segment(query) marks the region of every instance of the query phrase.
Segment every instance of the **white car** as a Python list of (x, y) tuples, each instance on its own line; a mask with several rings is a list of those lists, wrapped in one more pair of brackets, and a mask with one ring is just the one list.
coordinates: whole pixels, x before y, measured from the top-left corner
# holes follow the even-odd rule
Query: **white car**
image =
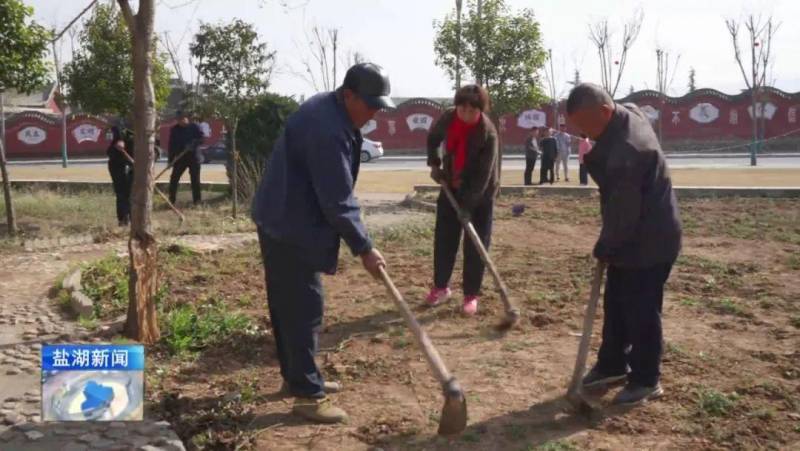
[(384, 155), (384, 151), (381, 142), (374, 141), (364, 138), (362, 146), (360, 159), (362, 163), (367, 163), (374, 159), (380, 158)]

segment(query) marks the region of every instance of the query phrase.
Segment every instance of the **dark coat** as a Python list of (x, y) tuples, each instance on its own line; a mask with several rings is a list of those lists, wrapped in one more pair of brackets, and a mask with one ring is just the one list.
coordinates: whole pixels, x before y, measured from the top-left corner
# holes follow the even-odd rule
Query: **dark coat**
[(109, 158), (109, 165), (113, 167), (117, 167), (121, 168), (127, 166), (132, 166), (129, 160), (125, 157), (123, 153), (119, 151), (115, 145), (118, 141), (122, 140), (125, 144), (125, 151), (132, 157), (134, 156), (133, 149), (134, 140), (132, 131), (126, 128), (114, 125), (111, 129), (112, 136), (110, 145), (107, 150), (107, 154)]
[(584, 163), (589, 173), (599, 187), (601, 198), (602, 230), (594, 251), (596, 257), (601, 258), (616, 266), (630, 268), (648, 268), (658, 264), (674, 262), (680, 252), (682, 231), (677, 203), (666, 162), (655, 134), (646, 116), (634, 105), (618, 105), (607, 128), (597, 141), (592, 151), (584, 156)]
[(371, 251), (372, 245), (361, 217), (361, 211), (353, 192), (360, 166), (360, 151), (363, 140), (359, 130), (355, 128), (336, 91), (315, 95), (302, 104), (298, 111), (289, 116), (284, 130), (276, 142), (263, 177), (253, 201), (252, 218), (262, 232), (274, 239), (297, 249), (298, 256), (317, 271), (335, 273), (342, 238), (356, 256)]
[[(462, 200), (461, 208), (470, 211), (484, 201), (493, 199), (499, 191), (500, 181), (499, 155), (497, 132), (489, 117), (483, 113), (481, 119), (467, 137), (467, 156), (465, 166), (461, 175), (461, 185), (459, 193)], [(445, 141), (449, 127), (455, 115), (455, 109), (451, 108), (444, 112), (430, 130), (427, 139), (428, 166), (442, 167), (447, 181), (452, 183), (452, 157), (446, 151), (442, 160), (438, 153), (440, 145)]]
[(558, 153), (558, 147), (556, 139), (551, 136), (550, 137), (542, 138), (540, 142), (540, 146), (542, 153), (542, 157), (543, 161), (555, 161)]
[(170, 128), (168, 148), (168, 158), (170, 163), (188, 147), (191, 150), (180, 158), (185, 161), (190, 161), (199, 157), (195, 153), (199, 145), (203, 142), (204, 136), (198, 125), (194, 123), (190, 123), (184, 126), (179, 123)]

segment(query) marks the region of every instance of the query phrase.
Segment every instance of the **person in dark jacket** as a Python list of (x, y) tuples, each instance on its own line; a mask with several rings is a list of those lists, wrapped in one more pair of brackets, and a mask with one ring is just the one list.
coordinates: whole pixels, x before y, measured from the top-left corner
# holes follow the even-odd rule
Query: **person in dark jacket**
[(524, 184), (527, 186), (532, 185), (532, 175), (535, 169), (536, 162), (539, 156), (539, 146), (538, 139), (539, 131), (538, 127), (534, 127), (531, 131), (525, 142), (525, 154), (526, 164), (524, 174)]
[(362, 139), (360, 128), (382, 108), (393, 107), (388, 76), (382, 68), (370, 63), (362, 63), (349, 68), (342, 86), (335, 91), (318, 94), (304, 102), (288, 119), (284, 130), (276, 142), (264, 175), (253, 201), (252, 218), (256, 224), (264, 262), (268, 305), (285, 390), (297, 398), (292, 411), (315, 422), (343, 422), (348, 418), (344, 411), (333, 406), (326, 397), (326, 392), (338, 391), (338, 384), (325, 382), (314, 360), (323, 313), (323, 296), (320, 273), (335, 274), (341, 238), (355, 255), (360, 256), (364, 268), (377, 278), (386, 261), (374, 247), (360, 216), (360, 207), (354, 196), (354, 188), (359, 171)]
[(540, 142), (540, 147), (542, 155), (542, 159), (540, 173), (540, 185), (548, 182), (552, 185), (554, 182), (554, 168), (558, 152), (558, 147), (557, 142), (554, 137), (551, 136), (551, 131), (548, 127), (543, 127), (543, 136)]
[(107, 150), (108, 160), (108, 169), (112, 180), (112, 184), (116, 198), (116, 213), (119, 226), (123, 227), (129, 225), (130, 221), (130, 206), (131, 190), (133, 179), (133, 165), (125, 156), (123, 152), (127, 152), (129, 156), (133, 157), (133, 136), (132, 131), (126, 128), (124, 119), (120, 119), (117, 124), (110, 129), (110, 144)]
[[(179, 110), (176, 114), (179, 122), (171, 128), (168, 147), (168, 161), (174, 164), (170, 178), (169, 193), (170, 201), (175, 204), (179, 181), (185, 171), (189, 169), (193, 202), (196, 206), (201, 200), (200, 170), (201, 162), (197, 154), (197, 147), (203, 142), (204, 134), (196, 123), (190, 121), (188, 114)], [(184, 153), (186, 149), (190, 150)]]
[[(444, 192), (439, 192), (434, 241), (434, 284), (426, 300), (429, 305), (437, 305), (451, 296), (449, 284), (462, 234), (462, 227), (459, 217), (464, 217), (472, 222), (484, 246), (488, 249), (491, 237), (494, 201), (500, 185), (497, 132), (488, 115), (490, 101), (487, 91), (478, 85), (466, 85), (457, 90), (454, 101), (455, 108), (445, 111), (430, 130), (427, 140), (428, 162), (432, 178), (439, 183), (444, 182), (450, 187), (459, 203), (459, 209), (454, 209)], [(464, 257), (463, 282), (464, 297), (462, 309), (465, 314), (473, 315), (477, 312), (478, 298), (484, 273), (484, 265), (474, 244), (465, 236), (463, 248)], [(439, 147), (444, 141), (444, 157), (439, 157)]]
[(627, 380), (627, 386), (614, 397), (614, 403), (632, 405), (661, 396), (664, 392), (659, 382), (662, 351), (662, 309), (664, 286), (680, 251), (682, 234), (678, 208), (668, 168), (657, 138), (646, 116), (634, 104), (616, 105), (606, 91), (597, 85), (585, 83), (573, 89), (567, 101), (567, 111), (570, 122), (596, 142), (591, 152), (584, 156), (584, 165), (600, 190), (602, 228), (593, 252), (594, 256), (607, 264), (608, 270), (604, 298), (604, 314), (603, 337), (596, 364), (583, 380), (584, 387), (602, 386)]

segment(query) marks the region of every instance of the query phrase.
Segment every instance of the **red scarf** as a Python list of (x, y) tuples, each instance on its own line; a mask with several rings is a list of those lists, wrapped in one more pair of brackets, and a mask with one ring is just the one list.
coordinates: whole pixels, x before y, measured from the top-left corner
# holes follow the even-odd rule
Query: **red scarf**
[(456, 113), (448, 128), (446, 148), (448, 153), (452, 155), (452, 187), (459, 188), (461, 184), (461, 175), (466, 164), (467, 154), (467, 141), (470, 133), (479, 121), (469, 124), (460, 119)]

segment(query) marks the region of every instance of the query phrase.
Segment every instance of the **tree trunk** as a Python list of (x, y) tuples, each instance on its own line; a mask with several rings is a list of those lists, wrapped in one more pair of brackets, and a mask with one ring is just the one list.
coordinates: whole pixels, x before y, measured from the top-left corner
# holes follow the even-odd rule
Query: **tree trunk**
[(153, 0), (140, 0), (138, 14), (132, 16), (127, 0), (118, 0), (125, 13), (133, 41), (134, 97), (134, 176), (131, 217), (131, 233), (129, 241), (130, 264), (129, 287), (129, 305), (125, 331), (127, 336), (144, 344), (152, 344), (159, 340), (160, 336), (156, 314), (155, 298), (157, 291), (157, 243), (152, 230), (151, 217), (154, 180), (153, 167), (154, 154), (155, 106), (155, 96), (151, 77), (152, 71), (152, 52), (154, 16)]
[(758, 115), (756, 97), (756, 91), (755, 86), (751, 91), (751, 98), (752, 116), (751, 114), (752, 123), (753, 141), (751, 146), (750, 159), (750, 166), (757, 166), (757, 159), (756, 154), (757, 150), (758, 130), (757, 131)]
[(15, 236), (17, 232), (17, 227), (15, 214), (12, 201), (11, 187), (6, 164), (5, 145), (5, 133), (4, 90), (0, 87), (0, 173), (2, 176), (4, 197), (7, 220), (7, 227), (9, 236)]
[(236, 134), (238, 126), (238, 118), (233, 120), (232, 135), (232, 186), (233, 204), (232, 215), (234, 219), (237, 218), (238, 210), (238, 193), (239, 189), (238, 182), (238, 170), (239, 160), (236, 137)]

